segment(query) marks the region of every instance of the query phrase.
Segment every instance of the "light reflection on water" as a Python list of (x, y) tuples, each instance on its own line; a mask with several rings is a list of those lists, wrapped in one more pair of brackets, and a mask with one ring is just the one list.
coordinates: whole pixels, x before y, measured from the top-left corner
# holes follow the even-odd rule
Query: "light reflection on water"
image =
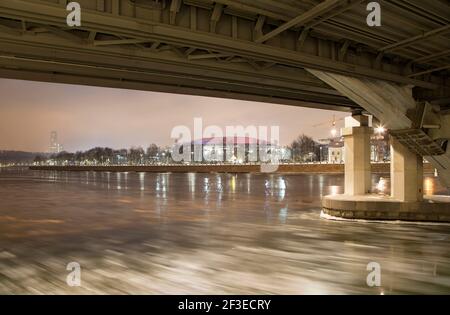
[[(32, 172), (27, 170), (1, 170), (0, 178), (0, 293), (199, 293), (280, 293), (297, 294), (320, 293), (450, 293), (450, 230), (448, 225), (387, 224), (325, 221), (319, 218), (321, 196), (343, 193), (343, 175), (231, 174), (185, 174)], [(65, 285), (65, 265), (71, 261), (79, 261), (83, 269), (83, 288), (70, 288)], [(382, 288), (366, 287), (367, 265), (371, 261), (380, 262), (382, 270)], [(434, 177), (426, 177), (424, 183), (425, 194), (446, 193)], [(385, 175), (381, 186), (379, 175), (373, 175), (373, 187), (389, 189), (389, 180)]]
[[(423, 184), (423, 191), (424, 195), (429, 196), (438, 194), (442, 194), (446, 195), (448, 194), (438, 181), (436, 177), (428, 175), (429, 176), (425, 176)], [(381, 176), (378, 180), (374, 178), (373, 184), (374, 182), (374, 191), (379, 194), (384, 195), (390, 195), (390, 178)]]

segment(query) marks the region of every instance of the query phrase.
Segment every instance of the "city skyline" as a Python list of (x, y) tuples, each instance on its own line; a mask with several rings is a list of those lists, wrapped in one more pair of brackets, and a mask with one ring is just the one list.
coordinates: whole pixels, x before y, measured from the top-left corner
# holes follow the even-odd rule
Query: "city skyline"
[(280, 126), (280, 145), (288, 145), (299, 135), (304, 133), (316, 139), (330, 137), (331, 124), (334, 114), (337, 119), (347, 116), (348, 113), (296, 107), (292, 106), (196, 96), (72, 85), (0, 79), (0, 93), (4, 96), (0, 106), (2, 114), (0, 118), (0, 150), (14, 150), (38, 152), (48, 152), (50, 132), (56, 131), (60, 142), (67, 151), (73, 152), (99, 146), (117, 149), (132, 147), (146, 147), (152, 143), (162, 146), (171, 146), (175, 141), (170, 137), (172, 128), (179, 125), (185, 125), (192, 128), (194, 118), (202, 117), (205, 125), (216, 125), (222, 128), (231, 125)]

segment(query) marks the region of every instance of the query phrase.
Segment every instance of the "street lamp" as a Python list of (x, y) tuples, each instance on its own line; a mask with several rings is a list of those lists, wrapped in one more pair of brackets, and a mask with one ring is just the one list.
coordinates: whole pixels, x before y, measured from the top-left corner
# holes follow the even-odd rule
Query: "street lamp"
[(380, 134), (380, 135), (385, 133), (386, 132), (386, 128), (384, 126), (380, 125), (379, 126), (375, 128), (375, 132), (378, 134)]
[(333, 138), (335, 138), (337, 134), (337, 130), (338, 129), (334, 128), (331, 130), (331, 134)]

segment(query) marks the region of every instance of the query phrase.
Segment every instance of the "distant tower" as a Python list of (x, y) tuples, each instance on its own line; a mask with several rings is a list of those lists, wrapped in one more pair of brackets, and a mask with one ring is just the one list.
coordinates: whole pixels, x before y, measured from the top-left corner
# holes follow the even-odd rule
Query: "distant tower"
[(52, 131), (50, 135), (50, 141), (49, 152), (52, 153), (59, 153), (63, 150), (62, 145), (61, 146), (58, 142), (58, 136), (56, 131)]

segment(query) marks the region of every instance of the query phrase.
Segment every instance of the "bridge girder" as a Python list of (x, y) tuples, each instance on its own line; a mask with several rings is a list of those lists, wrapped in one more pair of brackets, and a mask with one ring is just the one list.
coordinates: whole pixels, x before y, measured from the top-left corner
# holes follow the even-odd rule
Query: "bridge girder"
[[(360, 1), (330, 1), (319, 10), (306, 4), (293, 7), (284, 1), (257, 0), (249, 4), (228, 0), (212, 1), (204, 0), (171, 2), (167, 1), (121, 1), (115, 0), (79, 1), (83, 8), (81, 28), (69, 29), (65, 23), (66, 15), (65, 0), (56, 4), (46, 1), (1, 0), (0, 7), (1, 76), (26, 79), (88, 84), (237, 98), (319, 108), (351, 110), (359, 106), (304, 71), (305, 67), (360, 77), (366, 77), (415, 86), (415, 97), (438, 102), (449, 95), (445, 76), (433, 74), (433, 67), (445, 69), (445, 51), (435, 53), (435, 59), (418, 55), (424, 48), (405, 50), (401, 47), (394, 47), (397, 55), (386, 55), (386, 44), (394, 45), (392, 34), (377, 37), (371, 41), (361, 42), (361, 38), (367, 38), (367, 33), (348, 35), (344, 41), (338, 40), (327, 29), (332, 23), (342, 25), (342, 13), (353, 17), (346, 23), (363, 29), (368, 27), (356, 24), (354, 17), (361, 9)], [(409, 58), (428, 63), (419, 67), (420, 72), (404, 70)], [(301, 24), (289, 22), (305, 15), (310, 18)], [(271, 34), (262, 44), (258, 42), (264, 33)], [(276, 30), (288, 23), (280, 32)], [(439, 32), (433, 36), (444, 36)], [(365, 24), (364, 18), (359, 23)], [(409, 68), (414, 64), (412, 59)]]

